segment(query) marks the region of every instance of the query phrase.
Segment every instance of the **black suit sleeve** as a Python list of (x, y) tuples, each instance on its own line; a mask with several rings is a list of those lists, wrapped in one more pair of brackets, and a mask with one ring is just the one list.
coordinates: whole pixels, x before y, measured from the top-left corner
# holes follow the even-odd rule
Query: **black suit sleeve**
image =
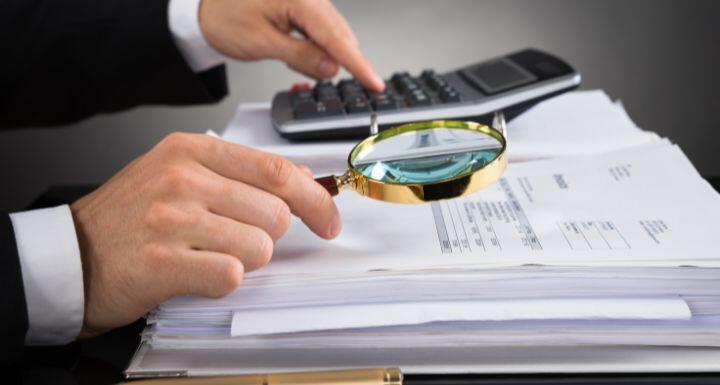
[(14, 231), (9, 216), (0, 212), (0, 312), (2, 319), (0, 323), (0, 340), (3, 346), (0, 350), (0, 364), (16, 362), (22, 354), (26, 332), (28, 327), (28, 319), (20, 264), (14, 236)]
[(168, 0), (1, 0), (0, 5), (0, 42), (3, 54), (0, 63), (0, 129), (28, 126), (42, 126), (71, 123), (101, 112), (110, 112), (127, 109), (142, 104), (164, 104), (175, 105), (216, 102), (227, 94), (224, 66), (219, 66), (201, 74), (195, 74), (187, 64), (177, 48), (168, 26)]
[[(0, 0), (0, 129), (65, 124), (80, 120), (98, 113), (122, 110), (143, 104), (169, 104), (173, 105), (216, 102), (228, 94), (224, 67), (220, 66), (200, 74), (195, 74), (178, 51), (168, 27), (168, 0)], [(9, 216), (0, 212), (0, 344), (0, 364), (16, 362), (22, 353), (28, 321), (20, 263), (12, 226)]]

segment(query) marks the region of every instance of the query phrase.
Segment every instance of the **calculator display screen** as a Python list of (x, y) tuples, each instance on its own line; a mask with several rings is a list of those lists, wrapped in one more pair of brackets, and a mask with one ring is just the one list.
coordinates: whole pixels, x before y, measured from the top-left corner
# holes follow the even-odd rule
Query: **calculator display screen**
[(462, 73), (470, 82), (487, 94), (492, 94), (522, 85), (530, 83), (537, 80), (536, 76), (509, 60), (503, 58), (464, 69)]

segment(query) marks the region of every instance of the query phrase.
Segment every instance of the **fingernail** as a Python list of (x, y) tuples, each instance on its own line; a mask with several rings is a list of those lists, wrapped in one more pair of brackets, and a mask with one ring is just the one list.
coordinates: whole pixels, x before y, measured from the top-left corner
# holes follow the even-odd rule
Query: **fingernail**
[(342, 227), (342, 226), (339, 214), (335, 214), (331, 222), (329, 236), (332, 238), (336, 237), (340, 232)]
[(322, 59), (319, 65), (319, 70), (321, 74), (325, 77), (331, 77), (335, 75), (335, 65), (331, 60), (327, 59)]

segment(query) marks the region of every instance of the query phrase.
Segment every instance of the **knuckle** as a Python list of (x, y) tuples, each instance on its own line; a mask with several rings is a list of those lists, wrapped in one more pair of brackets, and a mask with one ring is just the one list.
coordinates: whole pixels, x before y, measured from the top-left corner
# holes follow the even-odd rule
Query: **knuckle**
[(158, 202), (152, 204), (146, 212), (145, 219), (146, 224), (150, 229), (157, 230), (163, 230), (175, 225), (179, 220), (176, 210), (175, 210), (166, 203)]
[(274, 155), (269, 155), (267, 158), (265, 168), (265, 175), (270, 186), (275, 187), (282, 187), (287, 184), (292, 174), (294, 166), (292, 165), (290, 161), (280, 156)]
[(171, 249), (164, 244), (152, 242), (143, 246), (142, 253), (145, 262), (152, 271), (162, 271), (172, 264), (173, 253)]
[(180, 132), (175, 132), (166, 136), (161, 142), (161, 146), (165, 148), (174, 150), (183, 149), (191, 146), (193, 140), (191, 134)]
[(280, 200), (275, 210), (273, 225), (275, 232), (273, 235), (275, 235), (274, 239), (280, 238), (288, 229), (290, 225), (291, 217), (291, 211), (289, 207), (285, 202)]
[(188, 167), (183, 167), (178, 165), (174, 165), (166, 168), (163, 173), (161, 180), (161, 182), (166, 191), (175, 192), (181, 192), (191, 190), (196, 190), (202, 188), (203, 186), (200, 175)]
[(256, 242), (256, 255), (250, 260), (253, 262), (248, 264), (248, 270), (254, 270), (266, 265), (271, 259), (273, 252), (274, 247), (274, 243), (272, 239), (268, 234), (263, 231), (258, 231)]
[(215, 290), (212, 291), (211, 295), (216, 298), (222, 297), (230, 293), (238, 287), (241, 283), (243, 278), (244, 270), (242, 263), (234, 258), (228, 258), (227, 263), (223, 266), (222, 273), (218, 278)]
[(164, 150), (171, 153), (191, 156), (203, 148), (208, 139), (203, 135), (192, 133), (176, 132), (168, 135), (161, 141), (159, 146)]
[(197, 216), (188, 213), (176, 208), (169, 204), (162, 202), (154, 202), (147, 211), (145, 217), (145, 225), (156, 233), (166, 233), (178, 228), (189, 227), (193, 227), (197, 222)]

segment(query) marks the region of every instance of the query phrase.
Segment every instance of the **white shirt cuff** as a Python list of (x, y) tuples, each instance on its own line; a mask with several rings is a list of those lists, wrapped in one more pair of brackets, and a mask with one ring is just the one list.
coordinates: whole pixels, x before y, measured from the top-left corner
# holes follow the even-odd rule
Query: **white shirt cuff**
[(199, 19), (199, 12), (200, 0), (170, 0), (168, 7), (168, 17), (169, 27), (175, 42), (182, 55), (191, 69), (196, 72), (200, 72), (209, 69), (222, 63), (226, 58), (213, 48), (205, 39), (200, 28)]
[(27, 308), (29, 325), (25, 341), (26, 345), (47, 345), (66, 344), (76, 339), (82, 327), (84, 315), (84, 299), (82, 267), (79, 247), (72, 215), (68, 205), (10, 214), (18, 250)]

